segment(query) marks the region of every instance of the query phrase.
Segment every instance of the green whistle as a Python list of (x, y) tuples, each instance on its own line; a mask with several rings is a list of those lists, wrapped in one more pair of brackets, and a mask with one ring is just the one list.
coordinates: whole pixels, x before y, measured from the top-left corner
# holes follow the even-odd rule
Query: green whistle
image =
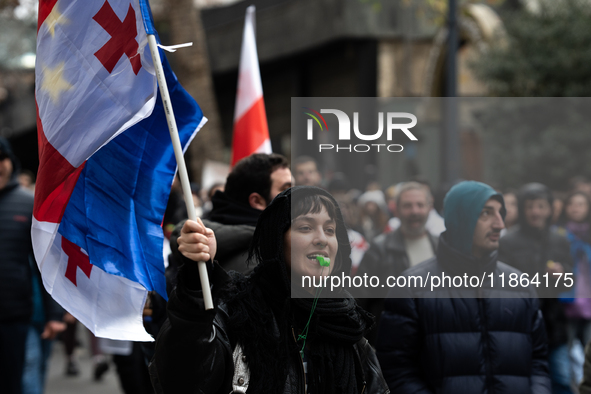
[(325, 258), (322, 256), (316, 256), (317, 261), (319, 262), (320, 266), (327, 267), (331, 266), (330, 265), (330, 258)]

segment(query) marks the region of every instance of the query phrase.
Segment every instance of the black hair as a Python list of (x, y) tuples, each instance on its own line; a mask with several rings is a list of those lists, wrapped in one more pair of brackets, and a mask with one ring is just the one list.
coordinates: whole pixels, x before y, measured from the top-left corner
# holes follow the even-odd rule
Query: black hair
[(328, 214), (331, 219), (336, 219), (336, 207), (334, 202), (327, 197), (323, 195), (309, 195), (295, 201), (295, 204), (292, 208), (292, 220), (293, 220), (302, 215), (309, 213), (315, 214), (320, 212), (324, 206)]
[(271, 174), (276, 170), (282, 168), (289, 168), (289, 164), (287, 160), (284, 156), (277, 154), (253, 154), (239, 161), (228, 175), (225, 187), (225, 194), (230, 198), (240, 203), (248, 204), (249, 196), (253, 193), (258, 193), (263, 197), (268, 205), (272, 199), (270, 195), (272, 185)]

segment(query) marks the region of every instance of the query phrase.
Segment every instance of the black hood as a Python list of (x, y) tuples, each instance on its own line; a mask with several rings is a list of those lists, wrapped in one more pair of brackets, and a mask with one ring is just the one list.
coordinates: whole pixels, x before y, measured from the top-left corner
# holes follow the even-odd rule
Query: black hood
[[(298, 199), (321, 195), (331, 200), (335, 208), (334, 217), (339, 248), (335, 260), (333, 274), (349, 273), (351, 266), (349, 242), (342, 215), (334, 198), (323, 189), (309, 186), (297, 186), (278, 194), (259, 217), (248, 258), (258, 264), (249, 277), (235, 277), (227, 302), (230, 327), (236, 327), (235, 332), (236, 341), (242, 345), (247, 356), (252, 378), (249, 389), (257, 393), (277, 393), (285, 391), (291, 356), (300, 352), (306, 342), (310, 344), (307, 354), (309, 368), (317, 373), (307, 375), (307, 384), (311, 391), (321, 393), (345, 393), (358, 392), (356, 377), (363, 376), (356, 363), (356, 356), (353, 345), (361, 339), (365, 330), (373, 324), (373, 317), (362, 310), (346, 292), (325, 290), (321, 299), (294, 297), (284, 253), (284, 239), (292, 220), (292, 207), (297, 207)], [(306, 327), (306, 339), (294, 336)], [(323, 297), (328, 293), (337, 296), (328, 298)], [(291, 391), (304, 391), (296, 386)]]

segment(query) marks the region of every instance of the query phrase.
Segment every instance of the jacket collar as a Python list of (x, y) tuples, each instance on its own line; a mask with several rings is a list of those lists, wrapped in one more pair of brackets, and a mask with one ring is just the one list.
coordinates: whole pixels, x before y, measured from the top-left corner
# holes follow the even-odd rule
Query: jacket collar
[(443, 269), (445, 271), (454, 272), (460, 274), (465, 273), (469, 275), (480, 274), (484, 272), (492, 272), (496, 269), (498, 256), (497, 249), (481, 259), (468, 255), (453, 248), (446, 242), (444, 234), (439, 239), (437, 251), (437, 260)]
[(207, 218), (212, 221), (228, 225), (245, 224), (255, 226), (262, 211), (251, 207), (250, 205), (240, 203), (227, 196), (224, 192), (217, 191), (212, 198), (212, 202), (213, 206), (212, 210)]

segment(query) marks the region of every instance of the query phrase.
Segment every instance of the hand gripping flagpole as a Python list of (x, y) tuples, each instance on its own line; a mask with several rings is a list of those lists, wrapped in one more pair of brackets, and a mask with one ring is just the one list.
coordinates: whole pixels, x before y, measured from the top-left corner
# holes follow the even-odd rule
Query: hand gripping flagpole
[[(150, 49), (155, 67), (157, 79), (164, 107), (167, 121), (178, 166), (178, 170), (188, 214), (190, 220), (196, 221), (197, 218), (192, 196), (186, 165), (184, 158), (176, 123), (165, 78), (157, 43), (155, 35), (149, 34), (148, 39)], [(205, 307), (206, 310), (213, 309), (213, 305), (206, 263), (199, 260), (198, 265)]]

